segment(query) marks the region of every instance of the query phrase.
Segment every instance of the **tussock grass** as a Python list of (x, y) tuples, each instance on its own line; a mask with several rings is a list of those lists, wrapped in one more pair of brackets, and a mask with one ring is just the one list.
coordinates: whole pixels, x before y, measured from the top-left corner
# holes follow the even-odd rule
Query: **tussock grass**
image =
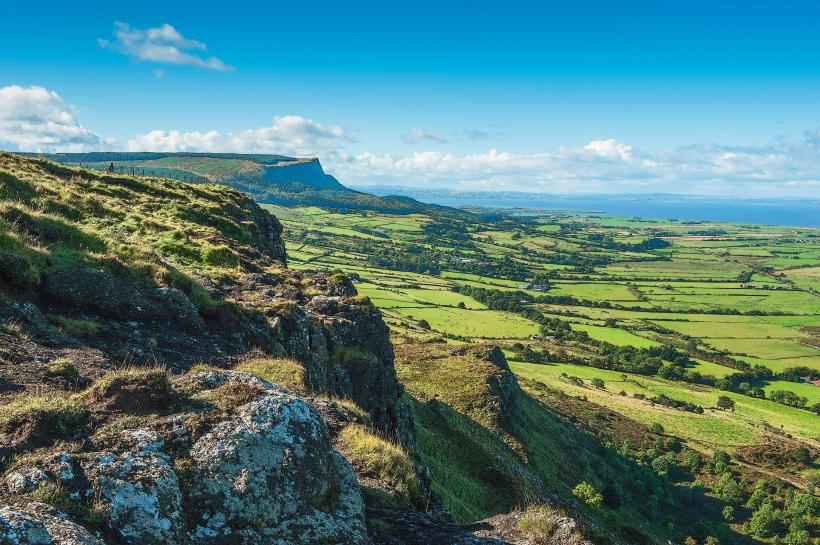
[(83, 379), (76, 366), (69, 359), (63, 358), (58, 358), (48, 363), (47, 366), (48, 372), (54, 375), (63, 377), (68, 381), (75, 384), (79, 383)]
[(58, 433), (65, 434), (77, 429), (83, 424), (88, 416), (88, 411), (76, 397), (62, 397), (51, 395), (33, 395), (16, 398), (4, 406), (0, 416), (0, 430), (8, 432), (17, 426), (21, 426), (27, 420), (40, 418), (52, 422)]
[(350, 462), (363, 469), (365, 473), (388, 482), (398, 491), (404, 494), (412, 501), (416, 499), (419, 492), (415, 477), (413, 464), (408, 454), (399, 446), (378, 436), (359, 425), (353, 424), (343, 429), (338, 438), (339, 444), (342, 452)]
[(553, 533), (557, 526), (556, 520), (560, 515), (552, 508), (548, 506), (539, 504), (532, 504), (525, 508), (522, 515), (516, 523), (516, 527), (530, 539), (538, 543), (549, 538)]
[(99, 322), (95, 320), (87, 319), (72, 318), (67, 316), (56, 314), (48, 314), (46, 318), (53, 324), (64, 334), (74, 337), (92, 337), (99, 334), (101, 327)]
[(306, 389), (305, 380), (305, 372), (304, 367), (300, 363), (293, 359), (287, 358), (256, 358), (243, 361), (234, 370), (250, 373), (264, 380), (284, 386), (297, 391), (303, 391)]

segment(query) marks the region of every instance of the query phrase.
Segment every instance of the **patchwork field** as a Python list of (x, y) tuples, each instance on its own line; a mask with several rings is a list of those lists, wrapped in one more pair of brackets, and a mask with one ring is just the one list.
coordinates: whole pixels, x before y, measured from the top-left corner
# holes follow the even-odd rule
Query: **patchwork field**
[[(273, 209), (285, 225), (291, 267), (345, 271), (352, 276), (358, 290), (381, 309), (397, 341), (439, 340), (450, 344), (491, 341), (506, 348), (513, 371), (528, 383), (538, 383), (596, 403), (646, 425), (657, 424), (703, 452), (747, 448), (778, 430), (816, 447), (820, 438), (820, 387), (812, 384), (820, 375), (820, 230), (639, 220), (552, 215), (531, 216), (521, 211), (473, 224), (418, 215), (392, 216), (377, 213), (337, 214), (315, 208)], [(659, 395), (702, 408), (702, 414), (648, 401)], [(648, 371), (629, 368), (635, 358), (657, 358)], [(720, 395), (734, 401), (734, 412), (716, 408)], [(547, 362), (521, 362), (517, 355), (525, 353)], [(677, 354), (677, 362), (665, 360), (664, 354)], [(594, 378), (603, 381), (603, 388), (591, 385)], [(716, 239), (698, 233), (720, 232)]]

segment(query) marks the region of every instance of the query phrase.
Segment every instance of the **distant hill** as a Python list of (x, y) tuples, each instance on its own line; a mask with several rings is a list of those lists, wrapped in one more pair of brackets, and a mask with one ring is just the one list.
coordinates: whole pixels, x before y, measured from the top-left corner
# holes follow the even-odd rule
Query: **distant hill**
[(301, 205), (315, 205), (340, 211), (373, 210), (398, 214), (425, 213), (437, 216), (463, 216), (469, 213), (447, 207), (426, 204), (411, 198), (402, 196), (378, 196), (349, 189), (324, 171), (317, 158), (296, 158), (279, 155), (260, 154), (205, 153), (103, 152), (78, 153), (37, 154), (55, 161), (100, 170), (113, 168), (116, 172), (169, 178), (193, 182), (208, 182), (224, 184), (247, 193), (258, 202), (288, 206)]

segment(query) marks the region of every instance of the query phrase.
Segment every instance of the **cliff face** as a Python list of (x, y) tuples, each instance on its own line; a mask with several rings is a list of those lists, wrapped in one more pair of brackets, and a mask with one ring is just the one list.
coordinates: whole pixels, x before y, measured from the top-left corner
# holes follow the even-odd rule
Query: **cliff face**
[[(381, 315), (343, 275), (305, 274), (288, 270), (280, 223), (242, 194), (226, 188), (96, 173), (0, 153), (0, 472), (0, 543), (371, 543), (365, 528), (362, 494), (350, 464), (335, 450), (324, 418), (311, 405), (316, 395), (350, 399), (376, 432), (388, 437), (403, 436), (392, 350)], [(292, 393), (259, 375), (267, 375), (296, 389)], [(236, 366), (254, 369), (254, 373), (227, 370)]]

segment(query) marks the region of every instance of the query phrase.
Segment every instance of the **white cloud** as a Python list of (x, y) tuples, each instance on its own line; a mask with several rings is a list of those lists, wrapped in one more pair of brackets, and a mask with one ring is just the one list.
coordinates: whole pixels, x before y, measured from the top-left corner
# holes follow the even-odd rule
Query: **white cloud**
[(24, 87), (12, 85), (0, 88), (0, 145), (21, 151), (40, 152), (52, 152), (56, 151), (79, 152), (99, 149), (112, 143), (82, 126), (75, 118), (71, 109), (57, 93), (38, 86)]
[(207, 48), (204, 43), (186, 38), (172, 26), (166, 23), (158, 27), (143, 29), (132, 28), (127, 23), (115, 22), (114, 27), (115, 41), (97, 39), (101, 47), (119, 52), (139, 61), (177, 65), (186, 65), (218, 71), (231, 71), (235, 69), (218, 58), (207, 54)]
[(222, 132), (215, 130), (204, 132), (195, 131), (183, 132), (176, 130), (155, 130), (129, 140), (127, 146), (130, 151), (207, 152), (265, 153), (301, 156), (318, 156), (331, 159), (340, 156), (342, 144), (353, 139), (338, 125), (324, 125), (302, 116), (289, 115), (278, 117), (274, 117), (270, 126), (244, 130), (237, 132)]
[(616, 159), (629, 160), (631, 156), (631, 146), (622, 143), (612, 138), (605, 140), (594, 140), (584, 146), (584, 150), (588, 151), (598, 156), (610, 159)]
[(434, 141), (440, 143), (446, 143), (448, 142), (446, 138), (439, 134), (434, 132), (419, 128), (410, 128), (404, 136), (403, 134), (403, 140), (409, 144), (416, 144), (423, 140)]
[(820, 196), (820, 133), (807, 133), (800, 140), (781, 140), (770, 145), (749, 147), (702, 144), (666, 150), (638, 149), (612, 139), (594, 140), (584, 146), (572, 148), (560, 147), (545, 153), (517, 154), (493, 149), (485, 153), (458, 155), (436, 151), (417, 152), (408, 156), (379, 155), (362, 153), (336, 165), (333, 172), (342, 181), (354, 185), (388, 184), (414, 186), (555, 192), (661, 192), (699, 194), (758, 196)]

